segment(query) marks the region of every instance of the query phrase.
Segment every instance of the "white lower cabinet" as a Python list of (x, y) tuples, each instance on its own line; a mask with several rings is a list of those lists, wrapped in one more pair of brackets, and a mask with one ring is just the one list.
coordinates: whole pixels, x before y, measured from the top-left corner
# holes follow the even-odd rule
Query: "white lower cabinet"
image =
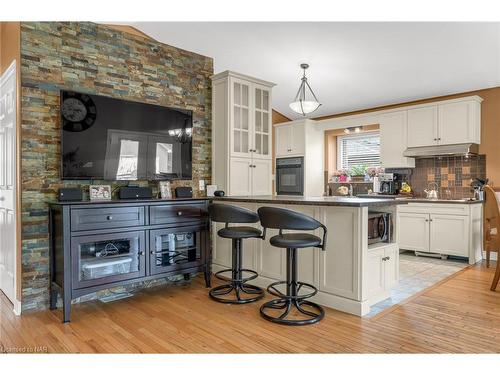
[(245, 196), (272, 195), (272, 160), (266, 159), (236, 158), (232, 157), (230, 160), (230, 173), (232, 177), (230, 181), (229, 195), (238, 196)]
[(397, 244), (381, 244), (373, 248), (369, 248), (367, 252), (365, 264), (364, 280), (365, 284), (363, 289), (364, 297), (369, 300), (371, 304), (386, 298), (392, 287), (397, 284), (399, 277), (398, 267), (399, 259), (399, 250)]
[(481, 243), (477, 239), (481, 237), (481, 228), (472, 224), (481, 219), (482, 211), (480, 204), (461, 205), (457, 204), (425, 203), (415, 203), (399, 207), (398, 224), (398, 241), (401, 249), (440, 254), (467, 257), (471, 264), (481, 259)]
[(425, 213), (405, 213), (401, 212), (399, 215), (399, 224), (398, 226), (400, 235), (399, 238), (399, 242), (400, 248), (410, 250), (424, 252), (429, 252), (429, 215)]
[(458, 255), (468, 257), (469, 251), (469, 216), (458, 216), (448, 215), (430, 214), (430, 252), (451, 255)]

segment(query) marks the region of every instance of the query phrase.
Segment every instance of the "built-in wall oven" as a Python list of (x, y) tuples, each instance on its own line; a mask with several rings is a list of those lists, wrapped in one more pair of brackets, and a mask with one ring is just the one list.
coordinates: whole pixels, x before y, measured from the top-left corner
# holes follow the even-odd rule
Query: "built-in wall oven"
[(304, 161), (303, 157), (289, 157), (287, 158), (280, 158), (276, 159), (276, 193), (279, 195), (304, 195)]

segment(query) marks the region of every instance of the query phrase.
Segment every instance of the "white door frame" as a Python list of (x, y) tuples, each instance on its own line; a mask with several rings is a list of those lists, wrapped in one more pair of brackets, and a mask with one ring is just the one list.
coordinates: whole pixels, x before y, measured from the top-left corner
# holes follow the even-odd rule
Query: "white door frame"
[[(14, 83), (12, 90), (8, 90), (12, 93), (4, 102), (4, 111), (8, 105), (14, 115), (13, 128), (13, 133), (14, 138), (11, 151), (11, 161), (14, 165), (6, 166), (11, 172), (7, 182), (7, 174), (3, 175), (4, 185), (0, 186), (0, 190), (4, 187), (7, 191), (7, 185), (9, 185), (12, 196), (5, 198), (0, 191), (0, 195), (6, 202), (8, 199), (8, 205), (13, 207), (8, 209), (14, 212), (14, 219), (13, 233), (7, 233), (7, 235), (12, 235), (13, 252), (12, 256), (13, 262), (12, 266), (14, 282), (12, 300), (14, 308), (14, 313), (18, 316), (21, 312), (21, 302), (17, 300), (17, 282), (19, 276), (17, 270), (18, 257), (17, 256), (18, 250), (17, 225), (18, 214), (17, 209), (18, 194), (17, 165), (17, 141), (19, 136), (17, 123), (18, 121), (18, 95), (17, 72), (16, 59), (11, 64), (5, 71), (0, 78), (0, 100), (4, 100), (3, 96), (2, 87), (10, 80), (14, 77)], [(4, 153), (0, 163), (7, 160), (7, 154)], [(0, 144), (0, 152), (5, 152), (4, 147)], [(0, 117), (0, 127), (2, 122), (3, 117)], [(0, 107), (0, 116), (2, 109)], [(10, 103), (6, 102), (10, 99)], [(3, 238), (1, 241), (5, 241)]]

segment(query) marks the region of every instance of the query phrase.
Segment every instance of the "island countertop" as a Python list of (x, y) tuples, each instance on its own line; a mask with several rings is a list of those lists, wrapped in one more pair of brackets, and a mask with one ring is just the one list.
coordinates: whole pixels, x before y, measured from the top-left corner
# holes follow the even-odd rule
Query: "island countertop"
[(241, 202), (252, 203), (286, 204), (299, 205), (333, 206), (362, 207), (390, 206), (395, 205), (407, 204), (407, 201), (383, 198), (369, 198), (347, 197), (329, 196), (313, 197), (291, 196), (270, 196), (238, 196), (210, 197), (215, 201)]

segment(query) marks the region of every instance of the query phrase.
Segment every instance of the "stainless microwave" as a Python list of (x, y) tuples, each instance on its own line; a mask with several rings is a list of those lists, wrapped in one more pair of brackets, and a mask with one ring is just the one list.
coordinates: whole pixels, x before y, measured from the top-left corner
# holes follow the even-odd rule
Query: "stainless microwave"
[(370, 213), (368, 216), (368, 244), (383, 242), (387, 242), (388, 243), (392, 241), (392, 215), (389, 213)]

